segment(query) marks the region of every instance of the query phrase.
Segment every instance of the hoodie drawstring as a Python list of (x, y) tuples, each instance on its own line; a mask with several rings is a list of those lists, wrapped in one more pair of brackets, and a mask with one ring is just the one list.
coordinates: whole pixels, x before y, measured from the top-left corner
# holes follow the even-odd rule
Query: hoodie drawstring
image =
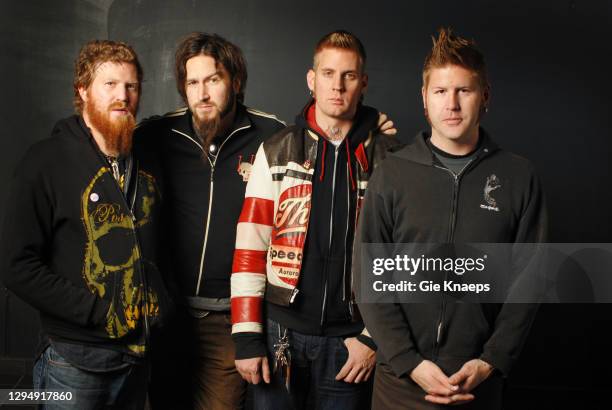
[(345, 137), (345, 142), (347, 153), (347, 163), (349, 171), (349, 176), (351, 183), (352, 190), (355, 191), (356, 189), (355, 182), (353, 176), (351, 162), (350, 148), (348, 142), (348, 137)]
[(321, 168), (320, 181), (323, 181), (325, 169), (325, 162), (326, 148), (327, 146), (326, 141), (327, 140), (323, 139), (323, 146), (322, 155)]
[[(356, 189), (355, 181), (353, 175), (351, 163), (351, 157), (350, 148), (348, 142), (348, 138), (345, 138), (344, 143), (345, 141), (345, 146), (347, 154), (347, 162), (349, 173), (349, 178), (351, 183), (351, 187), (354, 192)], [(321, 171), (319, 179), (321, 181), (323, 181), (325, 172), (325, 162), (327, 145), (327, 141), (323, 138), (323, 143), (321, 163)]]

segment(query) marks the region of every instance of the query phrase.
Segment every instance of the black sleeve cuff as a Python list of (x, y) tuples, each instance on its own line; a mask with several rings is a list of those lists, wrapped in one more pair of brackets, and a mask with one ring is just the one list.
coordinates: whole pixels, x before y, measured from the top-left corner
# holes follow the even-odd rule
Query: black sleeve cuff
[(257, 357), (262, 357), (267, 355), (267, 351), (264, 334), (259, 333), (239, 333), (231, 335), (236, 348), (235, 358), (236, 360), (247, 359)]
[(377, 351), (377, 346), (373, 339), (363, 334), (360, 334), (356, 336), (357, 340), (367, 346), (374, 351)]
[(498, 370), (502, 377), (507, 378), (509, 374), (512, 367), (513, 363), (512, 359), (506, 354), (502, 352), (489, 349), (486, 349), (480, 357), (480, 359), (491, 365), (494, 369)]

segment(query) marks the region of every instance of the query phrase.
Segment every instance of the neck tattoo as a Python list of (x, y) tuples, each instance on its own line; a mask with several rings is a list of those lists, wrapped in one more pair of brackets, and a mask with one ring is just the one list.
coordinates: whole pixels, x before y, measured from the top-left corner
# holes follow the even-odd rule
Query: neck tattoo
[(335, 126), (331, 126), (327, 128), (326, 132), (330, 140), (341, 140), (345, 137), (342, 134), (342, 129), (341, 131), (340, 127)]

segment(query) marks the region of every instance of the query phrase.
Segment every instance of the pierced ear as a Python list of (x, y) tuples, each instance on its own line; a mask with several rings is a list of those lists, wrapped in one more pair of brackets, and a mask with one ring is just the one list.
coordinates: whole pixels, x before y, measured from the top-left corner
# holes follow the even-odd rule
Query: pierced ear
[(490, 89), (491, 88), (487, 87), (486, 88), (483, 92), (483, 102), (485, 106), (487, 106), (489, 102), (490, 98)]

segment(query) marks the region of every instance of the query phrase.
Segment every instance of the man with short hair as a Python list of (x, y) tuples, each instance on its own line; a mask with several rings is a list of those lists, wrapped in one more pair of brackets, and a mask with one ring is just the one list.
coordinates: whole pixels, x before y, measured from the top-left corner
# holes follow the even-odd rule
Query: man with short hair
[(7, 287), (39, 311), (42, 324), (42, 336), (33, 373), (35, 389), (72, 391), (72, 400), (67, 403), (71, 408), (88, 409), (108, 408), (127, 409), (142, 409), (145, 403), (148, 369), (147, 364), (150, 330), (158, 325), (169, 307), (156, 259), (158, 219), (161, 196), (150, 167), (155, 163), (145, 156), (136, 158), (131, 155), (131, 145), (142, 80), (142, 70), (133, 48), (121, 42), (102, 40), (87, 43), (81, 50), (75, 64), (74, 101), (77, 114), (57, 122), (50, 138), (38, 142), (31, 147), (17, 168), (8, 203), (2, 236), (1, 267)]
[[(367, 243), (407, 243), (456, 244), (477, 242), (494, 243), (530, 243), (546, 241), (546, 214), (541, 187), (531, 164), (526, 160), (499, 148), (480, 124), (481, 118), (488, 108), (490, 91), (484, 59), (473, 42), (453, 35), (450, 29), (442, 29), (425, 61), (422, 94), (426, 117), (431, 127), (430, 131), (420, 133), (411, 144), (392, 150), (371, 178), (362, 213), (355, 249), (355, 271), (357, 283), (372, 272), (362, 265), (361, 256)], [(379, 348), (373, 395), (373, 409), (405, 408), (436, 409), (450, 405), (469, 403), (464, 408), (497, 409), (502, 405), (502, 380), (516, 361), (534, 318), (537, 304), (502, 304), (454, 303), (445, 295), (440, 295), (440, 304), (359, 303), (364, 320)]]
[(377, 133), (378, 111), (360, 104), (367, 86), (365, 49), (357, 37), (345, 31), (335, 31), (323, 37), (315, 47), (313, 68), (307, 72), (307, 82), (313, 98), (296, 118), (296, 125), (288, 127), (260, 144), (252, 169), (238, 226), (232, 272), (232, 305), (233, 336), (236, 346), (236, 367), (244, 379), (254, 384), (254, 404), (257, 409), (305, 408), (331, 408), (354, 409), (369, 405), (369, 385), (367, 381), (373, 369), (375, 347), (355, 309), (352, 287), (351, 254), (355, 224), (369, 175), (395, 141)]

